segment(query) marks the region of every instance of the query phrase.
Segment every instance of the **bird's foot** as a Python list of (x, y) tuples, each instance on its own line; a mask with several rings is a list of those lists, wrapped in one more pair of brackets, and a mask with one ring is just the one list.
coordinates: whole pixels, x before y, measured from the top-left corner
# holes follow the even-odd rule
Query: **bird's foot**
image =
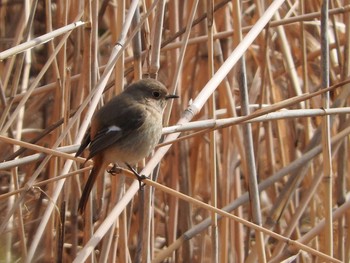
[(139, 190), (141, 190), (142, 191), (145, 185), (145, 184), (141, 182), (146, 179), (147, 179), (147, 176), (143, 175), (140, 175), (132, 166), (127, 163), (126, 162), (127, 167), (131, 170), (136, 177), (139, 182)]
[(117, 164), (113, 164), (113, 167), (110, 169), (106, 171), (112, 175), (120, 174), (122, 171), (122, 170)]

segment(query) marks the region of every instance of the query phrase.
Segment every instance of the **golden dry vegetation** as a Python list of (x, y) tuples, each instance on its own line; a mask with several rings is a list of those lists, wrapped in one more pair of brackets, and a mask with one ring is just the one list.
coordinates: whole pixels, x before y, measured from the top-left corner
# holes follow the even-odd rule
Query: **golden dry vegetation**
[[(2, 0), (0, 7), (0, 262), (280, 262), (285, 259), (297, 262), (350, 262), (349, 154), (350, 32), (350, 0), (271, 1), (255, 0), (190, 0), (186, 1), (162, 0), (22, 1)], [(139, 172), (154, 177), (141, 192), (138, 183), (128, 170), (117, 176), (106, 175), (99, 179), (86, 213), (82, 216), (77, 213), (77, 205), (92, 164), (74, 155), (94, 111), (134, 80), (149, 76), (158, 79), (181, 98), (167, 106), (164, 119), (164, 141), (156, 150), (154, 155), (138, 165)]]

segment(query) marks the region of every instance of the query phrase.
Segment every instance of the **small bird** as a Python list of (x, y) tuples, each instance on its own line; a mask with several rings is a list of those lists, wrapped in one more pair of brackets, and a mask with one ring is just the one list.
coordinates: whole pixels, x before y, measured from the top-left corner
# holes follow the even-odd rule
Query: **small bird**
[(89, 146), (90, 151), (87, 160), (92, 158), (94, 162), (93, 167), (83, 191), (79, 204), (78, 209), (80, 213), (84, 212), (91, 191), (96, 178), (104, 172), (110, 163), (124, 164), (131, 169), (138, 178), (139, 182), (144, 178), (136, 173), (132, 166), (147, 156), (152, 151), (159, 141), (162, 133), (162, 119), (163, 113), (167, 100), (177, 98), (177, 95), (169, 94), (166, 87), (160, 82), (154, 79), (148, 78), (135, 82), (125, 89), (123, 92), (112, 99), (97, 111), (93, 116), (90, 127), (87, 131), (75, 156), (80, 156), (85, 148)]

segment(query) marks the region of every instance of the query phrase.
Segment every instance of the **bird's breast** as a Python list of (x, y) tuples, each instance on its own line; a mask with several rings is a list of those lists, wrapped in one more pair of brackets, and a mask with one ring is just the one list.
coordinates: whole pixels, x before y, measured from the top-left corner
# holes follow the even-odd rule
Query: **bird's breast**
[(144, 158), (147, 157), (154, 148), (158, 143), (160, 139), (162, 132), (162, 119), (159, 112), (155, 114), (149, 114), (146, 118), (144, 123), (136, 130), (130, 133), (120, 141), (110, 147), (106, 152), (106, 156), (111, 163), (124, 163), (135, 164)]

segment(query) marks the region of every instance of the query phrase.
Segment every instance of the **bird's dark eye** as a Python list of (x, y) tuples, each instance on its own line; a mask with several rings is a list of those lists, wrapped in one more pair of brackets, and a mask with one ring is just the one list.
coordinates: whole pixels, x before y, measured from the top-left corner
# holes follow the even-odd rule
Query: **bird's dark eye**
[(155, 91), (152, 93), (153, 97), (158, 98), (159, 98), (161, 94), (159, 93), (161, 92)]

